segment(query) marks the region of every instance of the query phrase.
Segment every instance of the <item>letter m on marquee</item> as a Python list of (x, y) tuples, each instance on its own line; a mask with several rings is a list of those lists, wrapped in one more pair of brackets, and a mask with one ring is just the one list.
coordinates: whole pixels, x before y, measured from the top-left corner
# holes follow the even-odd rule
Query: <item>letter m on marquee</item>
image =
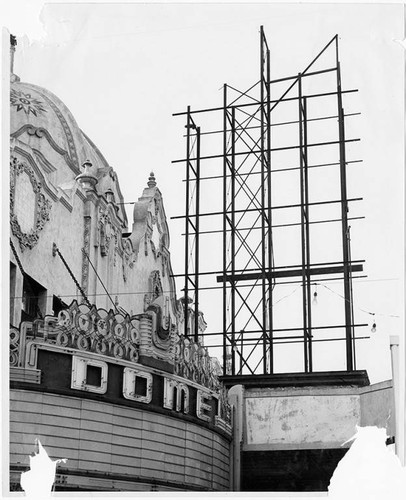
[(163, 407), (180, 412), (181, 411), (186, 414), (189, 412), (189, 389), (185, 384), (172, 379), (165, 378), (164, 389), (164, 402)]

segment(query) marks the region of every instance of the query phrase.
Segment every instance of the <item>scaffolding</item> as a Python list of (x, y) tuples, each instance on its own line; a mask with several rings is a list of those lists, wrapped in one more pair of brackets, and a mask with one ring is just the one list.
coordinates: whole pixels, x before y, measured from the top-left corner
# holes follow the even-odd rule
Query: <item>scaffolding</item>
[[(217, 339), (212, 347), (222, 347), (223, 377), (227, 377), (275, 374), (275, 347), (279, 344), (302, 344), (302, 372), (311, 374), (314, 369), (313, 347), (315, 342), (342, 340), (345, 344), (345, 371), (356, 371), (355, 341), (361, 337), (355, 335), (355, 329), (367, 325), (354, 322), (352, 279), (363, 271), (363, 260), (351, 260), (349, 221), (364, 218), (360, 216), (349, 217), (349, 205), (363, 199), (347, 197), (347, 167), (362, 160), (348, 160), (345, 153), (349, 144), (360, 140), (346, 137), (345, 120), (360, 113), (344, 113), (343, 97), (358, 91), (342, 89), (338, 46), (339, 36), (335, 35), (303, 71), (295, 75), (271, 80), (270, 50), (262, 26), (260, 32), (260, 79), (246, 91), (240, 91), (228, 84), (223, 85), (223, 105), (215, 108), (192, 110), (190, 106), (183, 112), (173, 114), (186, 118), (186, 157), (172, 162), (186, 164), (186, 213), (172, 218), (185, 218), (185, 272), (174, 276), (184, 279), (185, 335), (193, 334), (197, 342), (199, 309), (203, 290), (222, 290), (222, 324), (218, 331), (205, 332), (205, 338)], [(312, 318), (312, 289), (325, 280), (342, 280), (343, 315), (338, 324), (313, 325)], [(296, 284), (301, 289), (300, 312), (300, 326), (279, 328), (275, 316), (276, 294), (279, 285)], [(321, 245), (327, 246), (312, 235), (313, 228), (333, 224), (340, 228), (339, 243), (332, 241), (331, 245), (339, 248), (337, 259), (318, 262), (314, 249)], [(326, 199), (316, 199), (311, 186), (321, 186), (315, 174), (329, 168), (337, 171), (337, 195)], [(275, 252), (279, 237), (275, 232), (289, 228), (297, 229), (295, 244), (287, 245), (298, 253), (289, 264), (276, 265), (284, 249)], [(221, 186), (221, 205), (214, 211), (210, 203), (202, 203), (202, 184), (209, 181)], [(210, 255), (220, 258), (202, 257), (203, 237), (216, 234), (221, 240), (221, 246), (212, 246)], [(292, 203), (279, 202), (281, 185), (288, 192), (294, 184), (296, 198)], [(317, 334), (337, 329), (343, 332), (343, 337), (317, 338)], [(219, 124), (213, 129), (206, 130), (196, 124), (206, 116), (212, 117), (208, 122)], [(295, 175), (294, 182), (280, 182), (276, 177), (281, 174)], [(188, 329), (189, 306), (194, 310), (194, 329)], [(223, 150), (213, 154), (214, 142)], [(334, 207), (336, 215), (328, 216), (330, 207)], [(202, 154), (203, 140), (208, 154)], [(324, 111), (314, 116), (314, 109)], [(323, 91), (312, 91), (322, 85)], [(295, 220), (285, 216), (294, 213)], [(204, 261), (206, 270), (200, 268)]]

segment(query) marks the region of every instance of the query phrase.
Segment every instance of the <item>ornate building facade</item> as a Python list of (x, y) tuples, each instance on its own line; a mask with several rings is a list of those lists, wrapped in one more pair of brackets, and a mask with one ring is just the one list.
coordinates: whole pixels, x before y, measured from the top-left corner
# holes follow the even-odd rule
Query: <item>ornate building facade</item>
[(83, 133), (65, 104), (48, 90), (22, 81), (11, 71), (10, 218), (10, 490), (19, 490), (21, 473), (29, 468), (29, 457), (38, 438), (52, 459), (68, 459), (57, 468), (56, 491), (326, 491), (333, 471), (349, 447), (356, 425), (387, 427), (388, 445), (396, 440), (392, 380), (371, 385), (365, 370), (356, 377), (344, 372), (276, 373), (268, 381), (252, 375), (241, 386), (229, 379), (228, 395), (219, 380), (220, 364), (210, 356), (202, 340), (206, 325), (202, 313), (196, 322), (191, 304), (177, 299), (169, 249), (169, 231), (161, 193), (153, 172), (139, 190), (140, 196), (133, 206), (132, 220), (128, 221), (117, 174), (90, 139)]
[[(190, 336), (183, 336), (184, 301), (177, 300), (169, 252), (169, 234), (162, 196), (152, 172), (133, 210), (133, 220), (128, 223), (117, 174), (92, 142), (80, 129), (73, 116), (60, 99), (44, 88), (23, 82), (11, 71), (10, 231), (10, 489), (18, 489), (20, 473), (26, 469), (37, 437), (52, 458), (67, 458), (66, 464), (58, 467), (56, 489), (94, 491), (179, 490), (220, 491), (230, 489), (230, 409), (218, 377), (219, 362), (211, 358), (203, 344), (192, 341), (194, 322), (192, 309), (188, 314)], [(203, 333), (205, 324), (202, 314), (198, 323)]]

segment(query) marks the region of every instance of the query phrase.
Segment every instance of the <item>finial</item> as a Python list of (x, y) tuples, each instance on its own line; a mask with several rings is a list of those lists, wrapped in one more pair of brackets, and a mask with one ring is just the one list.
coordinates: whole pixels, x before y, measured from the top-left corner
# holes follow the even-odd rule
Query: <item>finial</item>
[(98, 181), (96, 176), (94, 174), (96, 169), (92, 168), (93, 166), (89, 160), (85, 160), (85, 161), (82, 165), (84, 169), (83, 173), (77, 176), (75, 180), (80, 182), (82, 186), (86, 191), (93, 190)]
[(115, 199), (113, 190), (110, 188), (108, 188), (105, 192), (105, 196), (108, 203), (114, 203)]
[(148, 182), (147, 184), (149, 188), (152, 188), (156, 186), (156, 182), (155, 177), (153, 172), (151, 172), (149, 177)]
[(17, 41), (16, 36), (10, 34), (10, 74), (13, 75), (14, 65), (14, 54), (16, 49)]

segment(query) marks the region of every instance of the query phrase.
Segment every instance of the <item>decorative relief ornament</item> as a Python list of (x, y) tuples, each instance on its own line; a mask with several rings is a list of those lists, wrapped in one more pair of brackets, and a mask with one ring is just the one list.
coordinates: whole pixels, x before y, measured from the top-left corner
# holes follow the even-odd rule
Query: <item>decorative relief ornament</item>
[(37, 99), (32, 97), (30, 93), (26, 94), (21, 91), (16, 91), (15, 89), (11, 89), (10, 96), (10, 105), (17, 108), (17, 112), (23, 110), (28, 116), (31, 112), (35, 116), (40, 115), (44, 112), (46, 112), (46, 110), (43, 103)]
[(91, 222), (91, 216), (84, 216), (83, 242), (83, 246), (84, 252), (82, 252), (82, 287), (86, 294), (88, 290), (89, 266), (89, 261), (86, 255), (89, 255), (90, 249)]
[(9, 356), (10, 366), (15, 366), (13, 367), (19, 366), (20, 339), (20, 330), (14, 327), (10, 327), (10, 347)]
[(126, 282), (128, 278), (128, 274), (130, 268), (131, 270), (134, 266), (135, 257), (135, 253), (133, 251), (132, 245), (130, 240), (128, 238), (122, 240), (123, 252), (122, 260), (123, 276), (124, 281)]
[(149, 280), (150, 302), (151, 303), (156, 299), (163, 294), (163, 290), (159, 270), (154, 270), (150, 275)]
[(210, 356), (207, 349), (203, 346), (184, 336), (175, 335), (174, 342), (175, 363), (174, 370), (177, 375), (184, 377), (207, 387), (212, 390), (218, 391), (220, 387), (218, 377), (216, 364)]
[(114, 243), (113, 260), (113, 266), (116, 267), (117, 265), (117, 254), (119, 253), (118, 246), (118, 236), (116, 232), (114, 232)]
[(134, 362), (138, 362), (140, 327), (138, 318), (115, 313), (111, 310), (97, 309), (93, 306), (90, 310), (85, 304), (78, 305), (75, 300), (68, 309), (60, 311), (58, 318), (58, 334), (56, 340), (57, 345), (88, 351)]
[(51, 202), (44, 195), (42, 191), (42, 184), (36, 178), (33, 169), (25, 162), (19, 160), (16, 156), (11, 156), (10, 163), (10, 222), (12, 233), (19, 241), (21, 250), (33, 248), (38, 241), (40, 232), (44, 227), (50, 216)]
[[(185, 391), (187, 396), (188, 389), (187, 380), (198, 384), (213, 392), (201, 391), (200, 410), (204, 409), (204, 400), (212, 397), (217, 400), (215, 424), (230, 433), (231, 409), (227, 401), (227, 393), (217, 377), (221, 371), (218, 361), (210, 357), (207, 349), (201, 343), (177, 334), (175, 325), (170, 325), (170, 340), (163, 349), (158, 348), (150, 335), (155, 333), (159, 318), (151, 311), (139, 315), (131, 316), (84, 305), (73, 301), (68, 308), (60, 311), (57, 318), (49, 316), (33, 322), (23, 322), (19, 329), (10, 327), (10, 366), (15, 367), (36, 367), (36, 354), (41, 344), (76, 350), (74, 360), (82, 359), (86, 363), (96, 366), (107, 365), (107, 359), (103, 360), (80, 356), (81, 352), (93, 353), (127, 362), (124, 374), (124, 380), (129, 376), (131, 384), (124, 384), (124, 397), (146, 403), (151, 402), (150, 395), (152, 388), (153, 378), (148, 370), (140, 371), (138, 366), (131, 366), (131, 363), (142, 363), (141, 355), (162, 360), (173, 365), (175, 374), (186, 379), (184, 382), (167, 379), (169, 383), (176, 383), (177, 393)], [(146, 400), (141, 399), (134, 393), (135, 377), (147, 379)], [(173, 404), (167, 406), (163, 406), (173, 408)]]
[(162, 255), (161, 261), (162, 263), (162, 276), (165, 277), (167, 271), (169, 259), (168, 254), (168, 250), (164, 248)]
[(110, 216), (108, 209), (106, 210), (100, 207), (99, 212), (99, 219), (98, 223), (99, 231), (99, 240), (101, 255), (106, 257), (109, 253), (110, 249), (110, 242), (113, 241), (114, 252), (118, 245), (117, 231), (115, 227)]

